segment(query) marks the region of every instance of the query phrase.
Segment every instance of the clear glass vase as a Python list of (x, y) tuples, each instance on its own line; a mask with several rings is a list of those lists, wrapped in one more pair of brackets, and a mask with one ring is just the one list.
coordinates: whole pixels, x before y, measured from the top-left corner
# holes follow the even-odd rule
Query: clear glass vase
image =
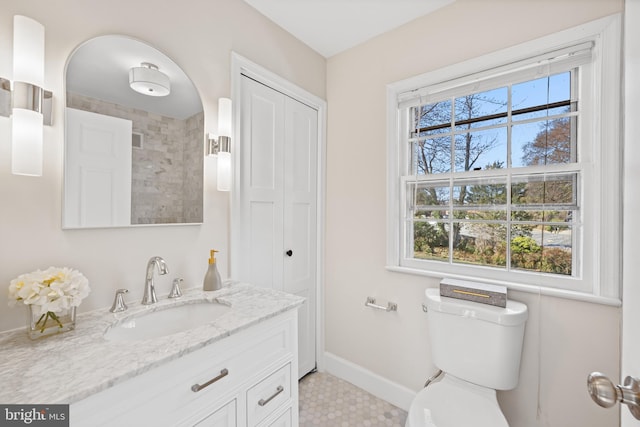
[(76, 307), (71, 307), (65, 310), (58, 312), (47, 312), (43, 314), (35, 314), (39, 312), (32, 309), (32, 305), (28, 305), (27, 331), (30, 338), (35, 340), (44, 337), (75, 329)]

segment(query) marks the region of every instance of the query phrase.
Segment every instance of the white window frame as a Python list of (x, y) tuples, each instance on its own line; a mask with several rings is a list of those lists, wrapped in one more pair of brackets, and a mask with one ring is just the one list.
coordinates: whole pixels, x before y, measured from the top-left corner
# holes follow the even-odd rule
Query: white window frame
[[(621, 211), (621, 65), (621, 16), (617, 14), (516, 46), (387, 85), (387, 270), (441, 278), (453, 278), (505, 285), (511, 289), (620, 306), (622, 216)], [(406, 141), (406, 135), (402, 135), (401, 110), (398, 105), (413, 91), (441, 89), (450, 82), (496, 75), (523, 61), (583, 43), (593, 43), (592, 60), (589, 66), (585, 67), (592, 76), (582, 77), (580, 94), (588, 93), (589, 105), (581, 105), (578, 138), (593, 138), (587, 142), (588, 152), (581, 152), (581, 165), (586, 169), (581, 210), (587, 210), (578, 252), (582, 266), (580, 277), (561, 277), (549, 280), (552, 275), (503, 271), (499, 269), (402, 258), (404, 189), (402, 181), (405, 160), (402, 141)], [(579, 149), (583, 151), (586, 145), (579, 141)]]

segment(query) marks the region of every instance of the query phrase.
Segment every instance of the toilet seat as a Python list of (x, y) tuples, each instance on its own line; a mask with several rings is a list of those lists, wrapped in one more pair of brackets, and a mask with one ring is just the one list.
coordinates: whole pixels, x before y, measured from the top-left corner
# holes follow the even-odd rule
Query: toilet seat
[(414, 399), (410, 407), (405, 427), (509, 427), (497, 401), (495, 390), (479, 386), (446, 374), (440, 382), (430, 384), (427, 388), (420, 391)]

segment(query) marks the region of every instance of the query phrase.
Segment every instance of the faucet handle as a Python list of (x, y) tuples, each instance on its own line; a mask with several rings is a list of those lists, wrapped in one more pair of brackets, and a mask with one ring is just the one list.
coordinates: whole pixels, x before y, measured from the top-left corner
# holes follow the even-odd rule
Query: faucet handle
[(117, 289), (116, 292), (115, 298), (112, 306), (110, 310), (109, 311), (113, 313), (122, 312), (127, 310), (127, 306), (124, 301), (124, 294), (129, 292), (128, 289)]
[(178, 298), (182, 296), (181, 288), (181, 284), (182, 286), (184, 280), (181, 278), (177, 278), (173, 280), (171, 292), (169, 294), (168, 298)]

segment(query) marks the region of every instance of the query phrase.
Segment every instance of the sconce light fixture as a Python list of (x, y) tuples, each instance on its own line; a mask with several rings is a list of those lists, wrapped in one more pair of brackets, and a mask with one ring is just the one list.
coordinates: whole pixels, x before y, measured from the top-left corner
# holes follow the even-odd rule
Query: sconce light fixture
[(129, 76), (129, 86), (135, 91), (145, 95), (159, 97), (169, 95), (170, 91), (170, 81), (168, 76), (160, 71), (156, 65), (147, 62), (143, 62), (140, 67), (134, 67), (130, 69)]
[(33, 19), (17, 14), (14, 18), (13, 62), (13, 85), (9, 79), (0, 78), (0, 115), (12, 118), (12, 173), (18, 175), (41, 176), (43, 167), (43, 124), (51, 125), (52, 101), (52, 93), (42, 89), (44, 81), (44, 27)]
[(217, 189), (220, 191), (230, 191), (231, 187), (231, 156), (230, 149), (232, 121), (232, 103), (230, 99), (226, 98), (220, 98), (218, 106), (218, 138), (210, 137), (207, 142), (207, 155), (217, 156)]

